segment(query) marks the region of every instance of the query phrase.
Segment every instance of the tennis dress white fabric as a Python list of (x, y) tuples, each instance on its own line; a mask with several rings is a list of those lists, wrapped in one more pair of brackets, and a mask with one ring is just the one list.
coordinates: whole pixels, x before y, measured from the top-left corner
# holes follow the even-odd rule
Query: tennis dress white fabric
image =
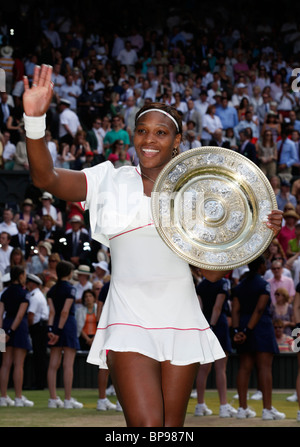
[[(128, 221), (123, 229), (119, 223), (106, 236), (111, 251), (112, 267), (110, 288), (103, 309), (97, 330), (87, 361), (102, 368), (107, 368), (106, 359), (106, 350), (138, 352), (159, 361), (169, 360), (173, 365), (183, 365), (198, 362), (203, 363), (212, 362), (225, 355), (217, 339), (201, 311), (189, 265), (175, 254), (162, 240), (156, 230), (151, 215), (151, 199), (143, 195), (142, 182), (138, 167), (128, 167), (115, 169), (103, 163), (92, 168), (84, 170), (87, 180), (88, 193), (85, 205), (91, 210), (97, 210), (101, 213), (109, 211), (109, 201), (100, 207), (93, 204), (101, 188), (105, 189), (112, 179), (107, 182), (105, 177), (112, 176), (116, 182), (123, 182), (126, 177), (135, 185), (135, 190), (141, 192), (136, 201), (130, 201), (131, 205), (128, 204)], [(91, 216), (93, 237), (103, 242), (103, 236), (95, 231), (95, 216)], [(116, 214), (117, 210), (113, 202), (111, 212)], [(115, 224), (117, 220), (114, 215), (111, 221)], [(97, 216), (98, 221), (103, 221), (101, 216)], [(131, 184), (129, 189), (134, 190)]]

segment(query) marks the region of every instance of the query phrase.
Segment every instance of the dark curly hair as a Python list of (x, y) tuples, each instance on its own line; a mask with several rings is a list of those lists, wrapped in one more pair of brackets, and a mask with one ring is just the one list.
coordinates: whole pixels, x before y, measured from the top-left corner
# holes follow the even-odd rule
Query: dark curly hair
[(141, 109), (136, 113), (135, 120), (135, 125), (137, 125), (137, 122), (139, 118), (140, 114), (150, 109), (154, 109), (161, 110), (169, 114), (174, 118), (178, 125), (178, 130), (175, 128), (177, 134), (183, 135), (182, 134), (182, 121), (181, 116), (175, 108), (164, 103), (154, 102), (153, 102), (141, 107)]

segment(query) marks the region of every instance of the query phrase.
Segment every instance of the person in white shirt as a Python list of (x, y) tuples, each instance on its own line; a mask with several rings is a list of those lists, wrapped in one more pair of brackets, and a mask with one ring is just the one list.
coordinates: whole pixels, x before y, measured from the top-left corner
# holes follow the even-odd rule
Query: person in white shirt
[(70, 109), (76, 112), (77, 108), (77, 100), (80, 95), (81, 95), (82, 91), (80, 87), (76, 84), (73, 81), (73, 75), (69, 73), (66, 77), (66, 83), (61, 86), (59, 95), (61, 99), (65, 99), (69, 101), (70, 103)]
[(48, 339), (47, 330), (47, 325), (49, 314), (49, 310), (46, 299), (40, 288), (43, 284), (42, 280), (37, 276), (27, 272), (26, 281), (26, 286), (28, 291), (27, 298), (29, 300), (28, 315), (28, 320), (29, 330), (32, 342), (35, 377), (35, 382), (34, 387), (38, 389), (44, 389), (47, 384), (46, 376), (47, 372), (47, 343)]
[(15, 155), (16, 153), (16, 147), (10, 140), (10, 134), (7, 130), (3, 133), (4, 139), (3, 159), (4, 165), (4, 169), (9, 170), (13, 169)]
[(138, 59), (136, 51), (132, 49), (132, 45), (130, 41), (128, 39), (125, 43), (125, 48), (124, 48), (120, 51), (118, 56), (117, 59), (121, 64), (126, 65), (127, 69), (128, 69), (128, 73), (130, 73), (134, 71), (134, 67)]
[(13, 247), (9, 245), (9, 243), (11, 238), (10, 234), (4, 231), (3, 230), (0, 234), (0, 271), (1, 275), (4, 275), (6, 269), (10, 264), (10, 256), (13, 249)]
[(60, 89), (62, 85), (66, 83), (66, 78), (61, 73), (61, 64), (55, 64), (53, 68), (53, 72), (51, 78), (51, 79), (54, 84), (53, 91), (58, 95), (60, 95)]
[(60, 113), (59, 118), (59, 136), (60, 142), (65, 142), (69, 144), (72, 144), (77, 131), (82, 130), (82, 128), (78, 117), (76, 113), (70, 110), (70, 102), (64, 99), (60, 99), (59, 108)]
[(201, 140), (203, 145), (204, 145), (208, 144), (212, 137), (212, 136), (217, 129), (223, 129), (223, 126), (221, 121), (219, 117), (215, 114), (216, 110), (216, 108), (214, 105), (210, 105), (207, 109), (207, 113), (203, 116), (203, 128)]
[(45, 132), (45, 136), (46, 144), (48, 148), (51, 155), (53, 161), (53, 165), (56, 166), (57, 157), (58, 153), (57, 151), (57, 147), (55, 143), (52, 139), (51, 132), (47, 130)]

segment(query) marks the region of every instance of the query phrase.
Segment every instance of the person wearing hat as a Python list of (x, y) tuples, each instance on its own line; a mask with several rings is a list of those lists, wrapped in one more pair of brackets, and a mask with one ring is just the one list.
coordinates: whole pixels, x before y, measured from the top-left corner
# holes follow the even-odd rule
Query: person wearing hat
[(50, 243), (45, 241), (40, 241), (35, 249), (31, 251), (30, 257), (27, 259), (28, 272), (31, 273), (38, 275), (38, 274), (42, 274), (44, 270), (48, 267), (48, 259), (51, 253), (52, 248)]
[(94, 275), (93, 273), (92, 280), (93, 282), (99, 280), (103, 283), (105, 283), (109, 281), (110, 279), (110, 272), (108, 264), (106, 261), (101, 261), (97, 263), (92, 263), (92, 265), (95, 270)]
[(82, 219), (79, 215), (75, 215), (71, 217), (69, 222), (72, 228), (65, 232), (64, 240), (61, 247), (61, 251), (63, 258), (73, 263), (76, 268), (81, 263), (85, 263), (87, 264), (90, 257), (90, 244), (91, 242), (90, 237), (87, 231), (84, 227)]
[(72, 146), (77, 131), (82, 130), (82, 127), (79, 120), (78, 115), (74, 111), (70, 109), (71, 103), (67, 99), (61, 98), (58, 104), (59, 118), (59, 129), (58, 133), (59, 135), (59, 143), (66, 143)]
[(47, 383), (46, 377), (47, 369), (47, 327), (49, 312), (46, 299), (41, 290), (43, 283), (39, 276), (29, 273), (28, 272), (26, 279), (26, 287), (28, 291), (27, 298), (29, 300), (28, 315), (29, 332), (32, 340), (33, 356), (33, 360), (35, 376), (35, 387), (38, 389), (44, 389)]
[(41, 215), (49, 215), (53, 218), (54, 222), (54, 224), (53, 228), (57, 227), (61, 228), (63, 227), (63, 223), (62, 214), (60, 210), (53, 205), (54, 201), (53, 195), (50, 193), (46, 191), (45, 190), (40, 198), (42, 205), (42, 206), (38, 213)]
[(34, 204), (31, 198), (25, 198), (21, 205), (21, 209), (20, 213), (15, 215), (15, 221), (22, 220), (26, 221), (28, 224), (28, 229), (31, 230), (32, 225), (35, 214), (33, 210), (34, 210)]
[(291, 240), (296, 238), (296, 233), (295, 229), (296, 223), (300, 218), (298, 214), (293, 210), (290, 210), (282, 214), (285, 221), (285, 223), (279, 233), (277, 237), (277, 238), (283, 249), (285, 253), (286, 254), (287, 254), (288, 246), (288, 242)]
[(92, 289), (93, 284), (90, 280), (91, 275), (91, 271), (89, 266), (87, 265), (79, 265), (77, 269), (74, 272), (75, 276), (77, 279), (77, 281), (74, 286), (76, 292), (75, 297), (75, 304), (77, 305), (81, 305), (82, 303), (82, 296), (84, 291), (88, 289)]

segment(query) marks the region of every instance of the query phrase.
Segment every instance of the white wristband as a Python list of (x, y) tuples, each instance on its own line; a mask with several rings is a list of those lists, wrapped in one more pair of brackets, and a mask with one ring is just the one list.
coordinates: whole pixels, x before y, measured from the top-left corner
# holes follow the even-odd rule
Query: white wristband
[(45, 136), (46, 124), (46, 114), (45, 114), (41, 116), (27, 116), (24, 112), (23, 116), (24, 120), (24, 126), (27, 138), (36, 140), (39, 139), (43, 138)]

